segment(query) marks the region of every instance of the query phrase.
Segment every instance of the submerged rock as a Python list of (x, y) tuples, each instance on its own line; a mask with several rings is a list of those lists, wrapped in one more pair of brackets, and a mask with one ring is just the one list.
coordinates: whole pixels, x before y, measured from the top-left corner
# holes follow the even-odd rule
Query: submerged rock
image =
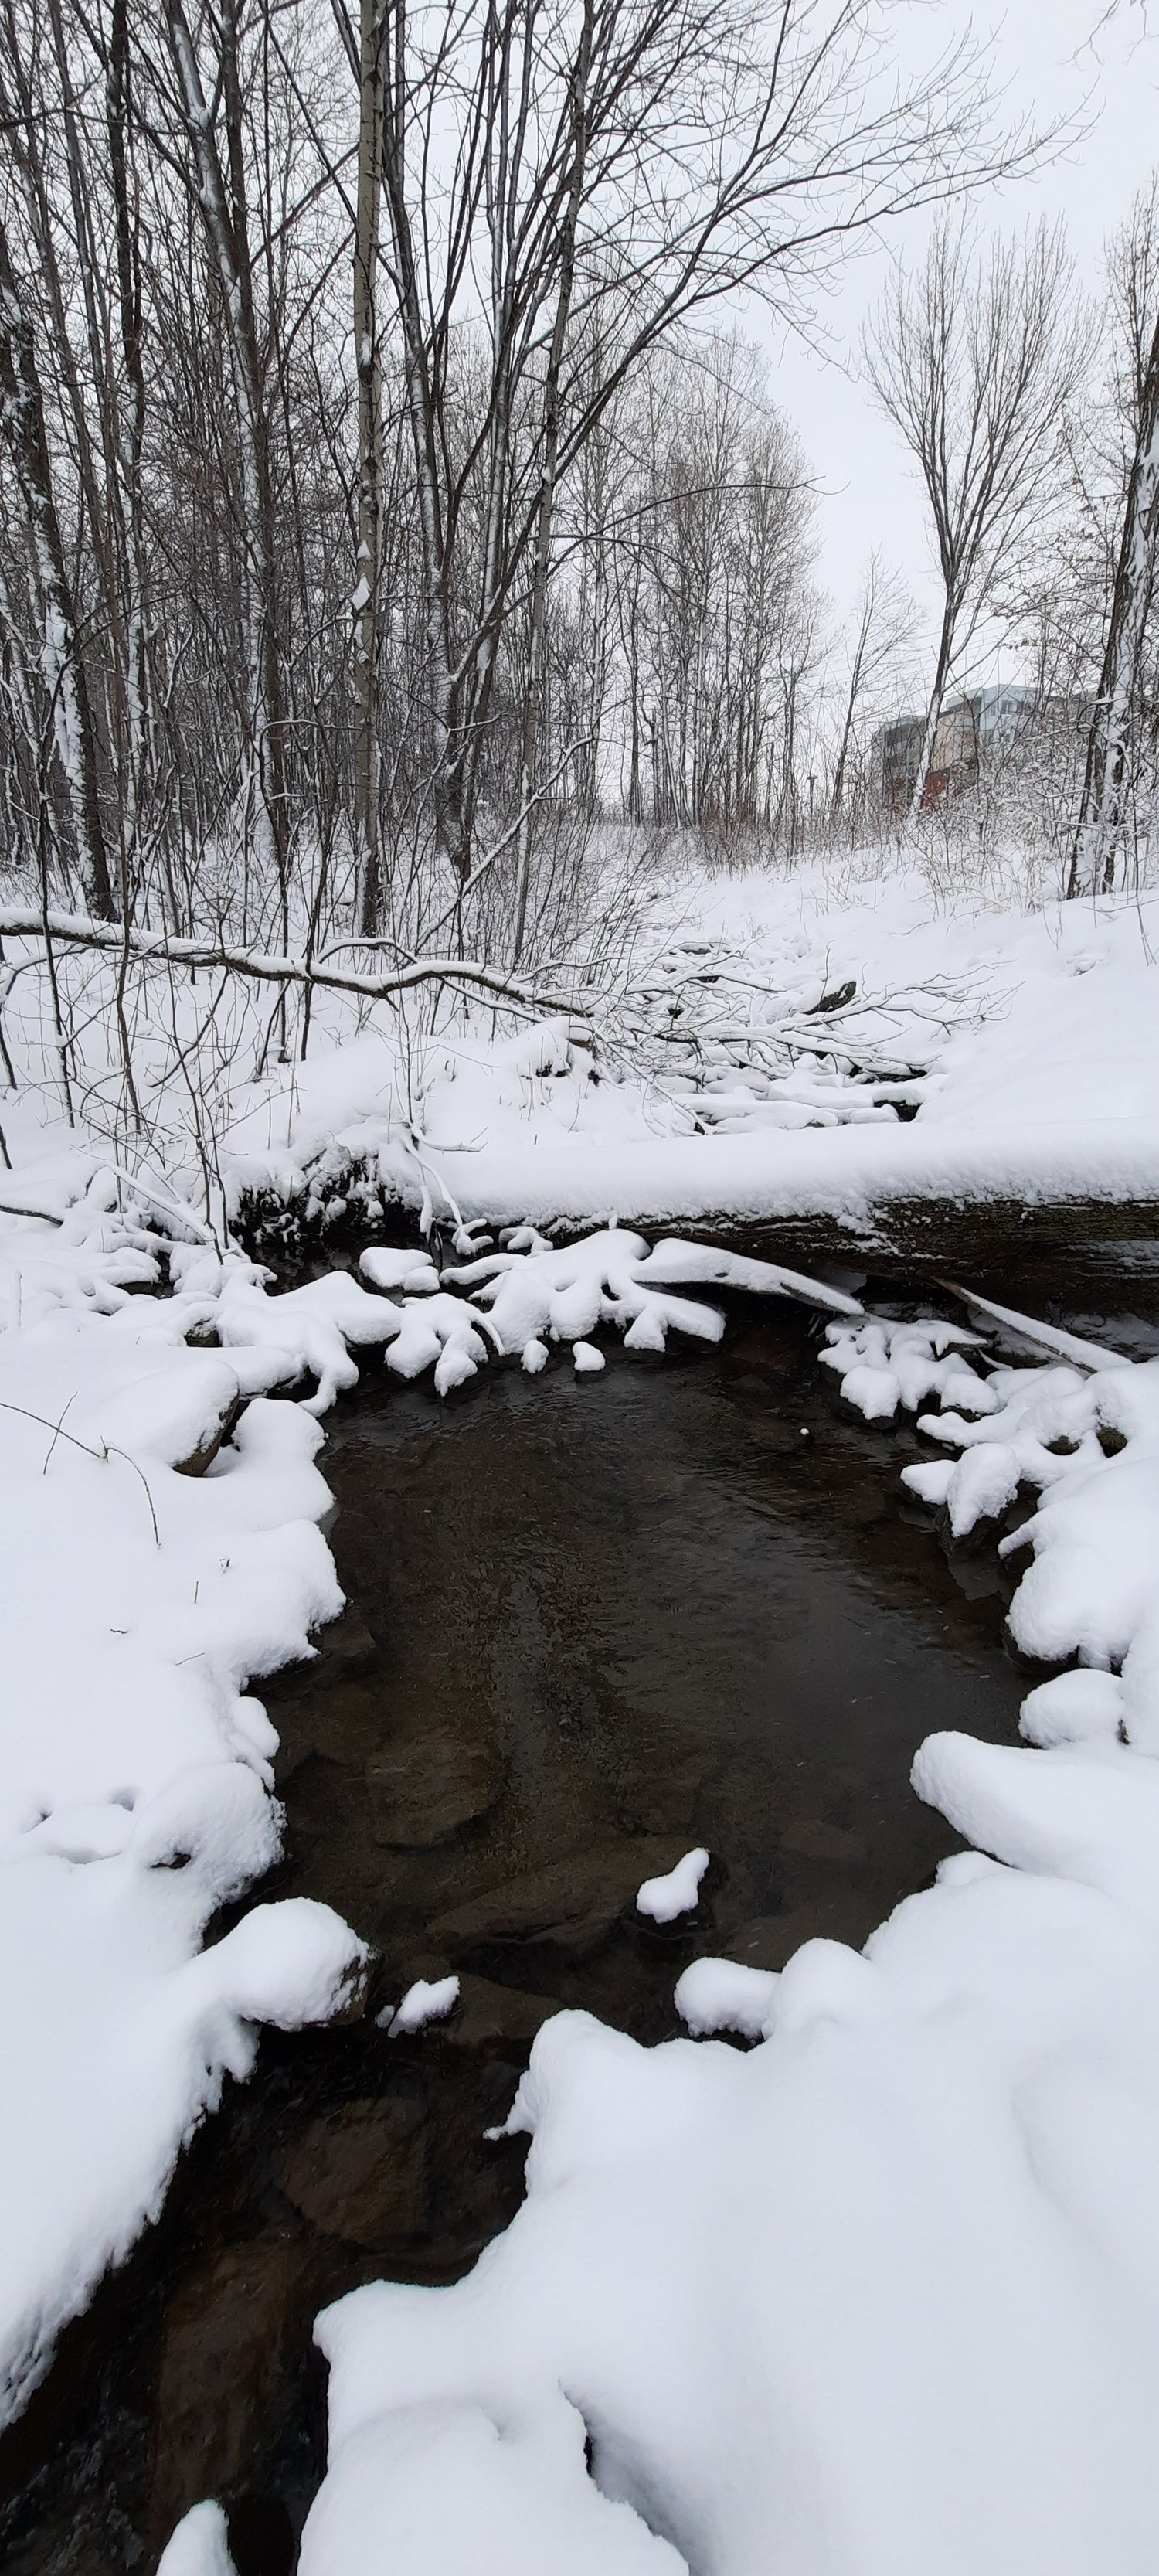
[(682, 1856), (684, 1845), (678, 1837), (639, 1837), (603, 1844), (502, 1884), (442, 1916), (430, 1928), (432, 1940), (458, 1949), (487, 1943), (542, 1942), (580, 1958), (594, 1950), (625, 1911), (633, 1907), (641, 1879), (666, 1874)]
[(497, 1802), (504, 1784), (506, 1765), (500, 1751), (487, 1739), (450, 1725), (433, 1727), (417, 1739), (379, 1750), (365, 1769), (374, 1840), (382, 1845), (426, 1849), (443, 1842), (463, 1825), (486, 1813)]
[(374, 2252), (386, 2252), (405, 2240), (421, 2235), (429, 2224), (430, 2210), (422, 2127), (422, 2098), (388, 2091), (381, 2096), (354, 2100), (338, 2111), (313, 2120), (275, 2170), (275, 2179), (287, 2199), (313, 2227)]

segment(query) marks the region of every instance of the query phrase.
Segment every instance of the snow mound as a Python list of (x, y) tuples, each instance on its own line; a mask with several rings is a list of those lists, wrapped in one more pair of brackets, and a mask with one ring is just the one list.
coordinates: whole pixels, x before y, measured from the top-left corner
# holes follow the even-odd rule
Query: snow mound
[(435, 1981), (417, 1980), (409, 1987), (397, 2008), (388, 2007), (377, 2016), (378, 2026), (384, 2028), (389, 2038), (413, 2035), (429, 2024), (446, 2018), (455, 2009), (460, 1993), (460, 1978), (453, 1974)]
[(229, 2549), (226, 2516), (218, 2503), (207, 2501), (194, 2506), (176, 2527), (158, 2563), (157, 2576), (237, 2576)]
[(686, 1912), (694, 1910), (698, 1902), (700, 1883), (709, 1866), (710, 1856), (706, 1848), (698, 1847), (686, 1853), (669, 1873), (643, 1881), (637, 1892), (636, 1907), (638, 1912), (660, 1923), (672, 1922)]
[(482, 2403), (427, 2398), (353, 2431), (341, 2447), (341, 2473), (329, 2481), (308, 2520), (299, 2561), (300, 2576), (377, 2576), (387, 2567), (404, 2576), (464, 2576), (559, 2576), (687, 2576), (685, 2561), (626, 2504), (602, 2493), (586, 2471), (584, 2416), (560, 2391), (497, 2417)]
[(363, 1976), (366, 1949), (329, 1909), (296, 1901), (260, 1907), (207, 1951), (201, 1940), (218, 1906), (241, 1895), (279, 1856), (282, 1824), (270, 1763), (278, 1740), (248, 1681), (309, 1650), (310, 1630), (342, 1606), (319, 1522), (330, 1500), (313, 1460), (321, 1433), (301, 1408), (256, 1399), (240, 1414), (239, 1374), (225, 1355), (184, 1348), (180, 1335), (207, 1302), (201, 1288), (181, 1288), (163, 1303), (137, 1295), (107, 1313), (79, 1290), (0, 1338), (0, 1553), (4, 1598), (5, 1686), (0, 1714), (0, 2044), (10, 2111), (0, 2152), (0, 2422), (18, 2412), (48, 2365), (55, 2336), (159, 2208), (180, 2147), (219, 2098), (225, 2076), (249, 2073), (262, 2020), (290, 2029), (348, 2007)]

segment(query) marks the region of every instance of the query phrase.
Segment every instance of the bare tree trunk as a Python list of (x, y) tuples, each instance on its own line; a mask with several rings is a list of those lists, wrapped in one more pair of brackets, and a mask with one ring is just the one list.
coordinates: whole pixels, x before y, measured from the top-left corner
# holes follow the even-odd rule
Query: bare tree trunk
[(1159, 541), (1159, 328), (1157, 324), (1145, 375), (1101, 672), (1088, 743), (1084, 783), (1067, 884), (1069, 898), (1088, 890), (1110, 891), (1114, 885), (1129, 792), (1129, 730), (1138, 686)]
[(354, 701), (355, 826), (359, 845), (360, 915), (362, 930), (372, 937), (378, 929), (381, 908), (378, 701), (383, 485), (380, 348), (377, 313), (377, 283), (384, 140), (383, 94), (385, 22), (382, 0), (361, 0), (359, 63), (359, 131), (354, 262), (353, 310), (358, 400), (358, 499), (354, 650)]
[[(124, 389), (117, 416), (119, 477), (126, 532), (125, 682), (128, 729), (128, 841), (132, 849), (140, 827), (149, 743), (149, 702), (146, 624), (147, 571), (142, 470), (145, 432), (145, 397), (139, 228), (130, 190), (128, 143), (130, 92), (128, 0), (113, 0), (106, 80), (106, 112), (116, 236), (117, 287)], [(173, 929), (182, 928), (175, 915)]]
[(872, 614), (872, 598), (867, 601), (857, 637), (833, 781), (830, 810), (832, 823), (836, 826), (842, 814), (845, 778), (856, 713), (861, 692), (862, 676)]
[(908, 812), (910, 823), (917, 819), (922, 809), (947, 683), (952, 662), (957, 618), (956, 605), (948, 595), (943, 612), (935, 674), (925, 721)]
[(594, 0), (585, 0), (583, 21), (572, 82), (571, 112), (573, 155), (569, 194), (563, 222), (559, 284), (546, 376), (544, 406), (544, 455), (540, 486), (521, 750), (520, 805), (523, 818), (518, 841), (516, 911), (512, 956), (513, 965), (519, 962), (525, 935), (529, 892), (538, 723), (538, 697), (542, 671), (552, 527), (559, 451), (561, 371), (574, 283), (576, 236), (583, 193), (588, 141), (587, 93), (594, 19)]
[(99, 802), (96, 739), (84, 663), (79, 647), (78, 624), (54, 494), (43, 401), (32, 332), (12, 268), (5, 229), (0, 222), (0, 418), (24, 505), (38, 581), (43, 628), (43, 678), (54, 717), (55, 744), (66, 784), (70, 816), (86, 898), (94, 915), (112, 920), (114, 903)]
[(288, 808), (285, 786), (284, 702), (275, 602), (273, 509), (262, 367), (255, 320), (245, 203), (242, 122), (233, 0), (226, 0), (215, 22), (220, 44), (221, 91), (230, 169), (229, 196), (219, 158), (212, 111), (205, 101), (196, 55), (181, 0), (167, 0), (167, 29), (198, 177), (197, 200), (225, 303), (234, 369), (242, 461), (244, 534), (249, 611), (251, 753), (255, 766), (264, 841), (275, 871), (284, 947), (289, 939)]

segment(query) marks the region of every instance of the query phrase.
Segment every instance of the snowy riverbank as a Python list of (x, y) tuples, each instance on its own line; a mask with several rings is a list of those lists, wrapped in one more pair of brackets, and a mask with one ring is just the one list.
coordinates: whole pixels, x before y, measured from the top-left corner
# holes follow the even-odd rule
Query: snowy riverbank
[[(235, 1089), (222, 1179), (312, 1204), (323, 1235), (358, 1174), (360, 1227), (380, 1234), (389, 1199), (451, 1219), (459, 1278), (389, 1248), (279, 1298), (253, 1262), (214, 1243), (189, 1156), (152, 1149), (133, 1176), (95, 1117), (68, 1134), (43, 1082), (4, 1106), (0, 1454), (8, 1689), (0, 1741), (0, 1909), (8, 1957), (0, 2029), (11, 2094), (0, 2261), (0, 2389), (12, 2415), (49, 2362), (54, 2337), (159, 2206), (182, 2142), (252, 2057), (263, 2019), (288, 2027), (355, 2006), (365, 1954), (335, 1915), (300, 1902), (257, 1907), (204, 1949), (218, 1907), (252, 1889), (279, 1849), (275, 1735), (248, 1684), (299, 1654), (338, 1606), (315, 1421), (369, 1348), (446, 1393), (502, 1355), (595, 1368), (601, 1331), (654, 1354), (672, 1329), (715, 1337), (714, 1287), (808, 1294), (808, 1283), (617, 1232), (577, 1255), (523, 1231), (494, 1254), (462, 1229), (637, 1214), (643, 1189), (657, 1221), (824, 1213), (853, 1235), (891, 1195), (1159, 1202), (1158, 1020), (1143, 922), (1129, 906), (1020, 922), (939, 917), (913, 888), (840, 903), (832, 886), (744, 884), (683, 896), (633, 1038), (565, 1029), (322, 1027), (316, 1059)], [(959, 1531), (1038, 1490), (1011, 1626), (1025, 1651), (1076, 1666), (1028, 1696), (1025, 1751), (932, 1734), (914, 1780), (974, 1845), (857, 1953), (812, 1942), (776, 1977), (727, 1964), (683, 1993), (692, 2038), (651, 2052), (577, 2014), (547, 2025), (511, 2117), (533, 2135), (524, 2212), (456, 2291), (363, 2290), (320, 2328), (332, 2365), (331, 2468), (303, 2544), (307, 2576), (367, 2576), (388, 2545), (410, 2576), (482, 2569), (689, 2567), (702, 2576), (901, 2576), (1051, 2568), (1144, 2576), (1159, 2495), (1148, 2428), (1159, 2390), (1159, 2266), (1148, 2179), (1158, 2143), (1159, 1656), (1159, 1367), (1064, 1353), (1010, 1371), (970, 1343), (895, 1342), (826, 1289), (848, 1396), (873, 1417), (920, 1404), (932, 1451), (911, 1485)], [(180, 2533), (172, 2569), (221, 2570), (221, 2523), (206, 2513)], [(748, 994), (743, 1035), (712, 1023), (727, 977)], [(756, 2040), (746, 2057), (712, 2034), (727, 2027)], [(35, 1075), (32, 1015), (19, 1066)]]

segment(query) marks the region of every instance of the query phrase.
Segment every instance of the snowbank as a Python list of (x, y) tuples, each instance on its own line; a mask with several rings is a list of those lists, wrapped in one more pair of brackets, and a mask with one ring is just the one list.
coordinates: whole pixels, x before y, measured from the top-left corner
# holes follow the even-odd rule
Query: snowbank
[(301, 1408), (256, 1399), (236, 1420), (244, 1388), (226, 1355), (185, 1347), (182, 1335), (206, 1304), (193, 1290), (165, 1300), (126, 1294), (126, 1274), (157, 1266), (109, 1211), (78, 1200), (65, 1239), (9, 1225), (0, 1237), (0, 1254), (21, 1280), (25, 1321), (0, 1337), (0, 1570), (4, 1599), (5, 1687), (0, 1717), (0, 2047), (8, 2110), (0, 2156), (0, 2421), (17, 2412), (47, 2365), (55, 2335), (158, 2209), (181, 2144), (219, 2097), (225, 2075), (249, 2073), (262, 2020), (290, 2028), (329, 2016), (354, 1998), (365, 1958), (363, 1946), (327, 1908), (302, 1901), (259, 1907), (208, 1949), (201, 1942), (218, 1906), (242, 1893), (278, 1856), (281, 1826), (271, 1766), (278, 1739), (247, 1682), (309, 1649), (309, 1629), (342, 1606), (328, 1551), (316, 1525), (330, 1499), (313, 1461), (321, 1433)]
[[(272, 1188), (323, 1221), (360, 1190), (372, 1217), (385, 1198), (488, 1224), (792, 1226), (827, 1221), (864, 1242), (888, 1236), (892, 1214), (932, 1198), (969, 1207), (998, 1199), (1032, 1209), (1136, 1202), (1153, 1232), (1159, 1199), (1159, 1014), (1155, 1002), (1159, 898), (1051, 906), (1031, 916), (942, 901), (913, 875), (859, 875), (856, 866), (815, 862), (786, 875), (674, 883), (650, 907), (624, 992), (590, 997), (595, 1032), (587, 1044), (561, 1021), (498, 1039), (475, 1023), (413, 1040), (405, 1071), (387, 1023), (336, 1043), (294, 1074), (292, 1094), (237, 1109), (230, 1140), (234, 1189)], [(286, 1142), (274, 1155), (262, 1143), (272, 1127)]]

